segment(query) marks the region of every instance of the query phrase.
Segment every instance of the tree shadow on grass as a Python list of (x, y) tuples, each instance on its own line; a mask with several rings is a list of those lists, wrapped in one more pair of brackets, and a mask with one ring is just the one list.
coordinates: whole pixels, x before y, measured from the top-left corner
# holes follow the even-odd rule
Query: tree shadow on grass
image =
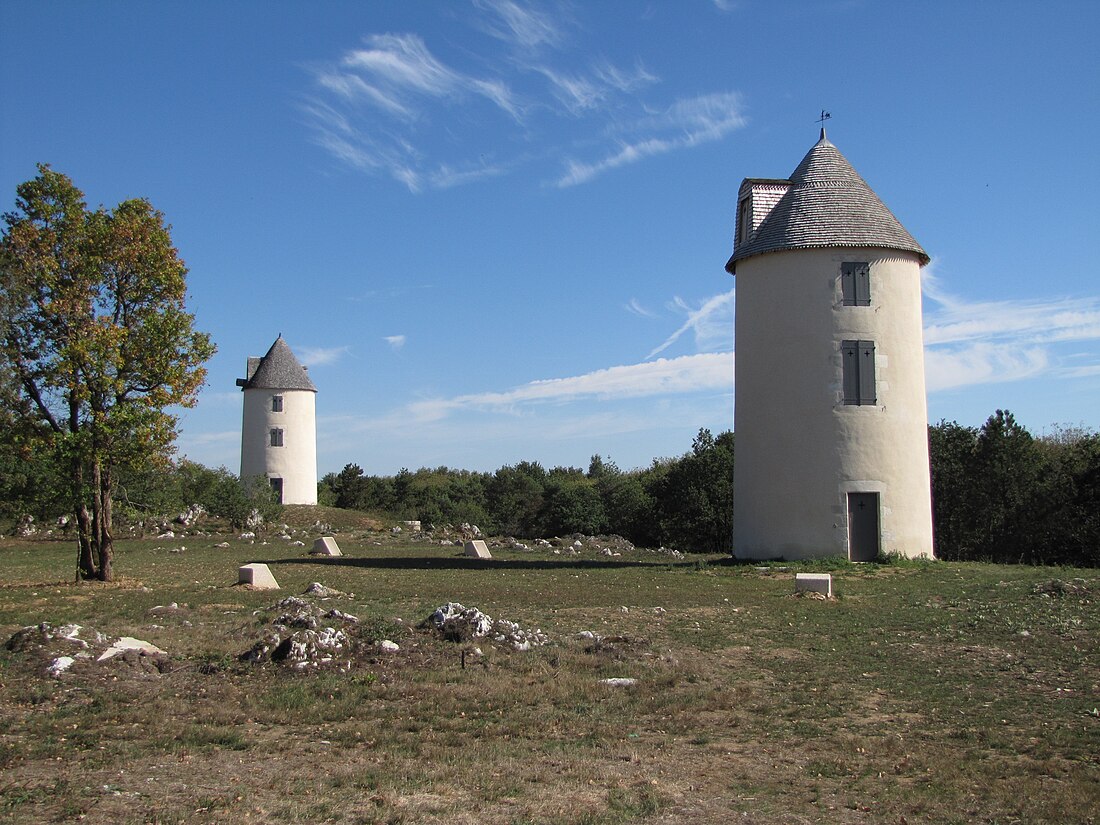
[[(588, 570), (606, 570), (647, 567), (658, 568), (695, 568), (698, 562), (691, 560), (633, 560), (617, 558), (585, 559), (581, 558), (543, 559), (496, 559), (484, 560), (459, 555), (450, 557), (430, 556), (406, 557), (359, 557), (351, 556), (329, 557), (325, 556), (255, 560), (268, 565), (316, 565), (324, 567), (352, 567), (364, 569), (391, 570), (516, 570), (520, 571), (581, 569)], [(707, 562), (711, 564), (724, 564), (724, 562)]]

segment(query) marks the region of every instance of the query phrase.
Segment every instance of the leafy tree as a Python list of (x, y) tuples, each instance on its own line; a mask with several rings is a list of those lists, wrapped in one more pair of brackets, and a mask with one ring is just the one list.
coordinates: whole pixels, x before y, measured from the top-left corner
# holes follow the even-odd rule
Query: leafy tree
[(596, 534), (604, 531), (605, 521), (603, 504), (595, 483), (578, 471), (574, 473), (551, 472), (545, 491), (545, 497), (541, 515), (543, 534), (558, 535), (575, 533)]
[(513, 466), (506, 466), (499, 468), (487, 486), (487, 509), (492, 522), (498, 531), (518, 536), (534, 537), (539, 533), (547, 476), (545, 469), (537, 462), (521, 462)]
[(977, 429), (942, 420), (929, 428), (929, 441), (935, 553), (941, 559), (967, 559), (974, 550), (973, 511), (971, 496), (973, 454), (978, 437)]
[(193, 405), (206, 374), (203, 365), (215, 351), (208, 335), (193, 330), (193, 316), (184, 310), (186, 269), (174, 248), (162, 215), (145, 200), (128, 200), (111, 209), (87, 210), (82, 194), (68, 177), (40, 164), (38, 177), (17, 187), (16, 210), (4, 215), (5, 228), (0, 243), (0, 360), (13, 376), (25, 405), (20, 415), (29, 428), (38, 427), (38, 444), (66, 471), (68, 500), (76, 518), (80, 551), (77, 570), (84, 577), (111, 581), (113, 551), (112, 510), (118, 471), (165, 462), (172, 451), (177, 419), (166, 408)]
[(701, 429), (693, 442), (692, 452), (671, 463), (663, 474), (655, 475), (650, 491), (656, 503), (663, 541), (676, 549), (710, 552), (728, 552), (732, 550), (733, 505), (734, 435), (727, 431), (715, 438), (708, 429)]

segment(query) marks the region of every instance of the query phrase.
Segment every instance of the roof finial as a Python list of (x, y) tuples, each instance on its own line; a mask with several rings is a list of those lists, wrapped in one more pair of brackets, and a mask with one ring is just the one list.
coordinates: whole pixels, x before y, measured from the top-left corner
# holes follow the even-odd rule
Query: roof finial
[(831, 113), (823, 109), (821, 111), (821, 115), (817, 121), (822, 124), (819, 141), (826, 139), (826, 133), (824, 123), (826, 120), (831, 119)]

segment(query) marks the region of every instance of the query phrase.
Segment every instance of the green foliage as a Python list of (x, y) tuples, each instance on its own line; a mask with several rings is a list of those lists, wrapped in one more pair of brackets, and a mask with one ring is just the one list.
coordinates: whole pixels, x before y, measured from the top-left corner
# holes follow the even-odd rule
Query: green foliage
[(1100, 565), (1100, 435), (1084, 430), (1059, 430), (1052, 436), (1036, 439), (1008, 411), (997, 410), (979, 431), (942, 421), (930, 428), (930, 449), (936, 552), (940, 558), (1039, 564)]
[(14, 407), (16, 430), (43, 452), (66, 480), (63, 490), (76, 517), (81, 548), (80, 568), (83, 575), (111, 579), (113, 497), (119, 472), (164, 466), (175, 438), (176, 419), (166, 408), (193, 405), (206, 373), (202, 365), (215, 352), (208, 335), (192, 330), (193, 317), (184, 310), (186, 268), (174, 248), (162, 215), (145, 200), (128, 200), (111, 209), (87, 210), (81, 193), (67, 177), (40, 164), (38, 177), (17, 187), (16, 211), (4, 214), (5, 229), (0, 244), (0, 360), (20, 403)]
[(716, 439), (707, 429), (702, 429), (694, 441), (691, 453), (670, 464), (653, 484), (653, 497), (657, 505), (664, 544), (683, 551), (728, 552), (732, 550), (734, 437), (732, 432), (721, 433)]

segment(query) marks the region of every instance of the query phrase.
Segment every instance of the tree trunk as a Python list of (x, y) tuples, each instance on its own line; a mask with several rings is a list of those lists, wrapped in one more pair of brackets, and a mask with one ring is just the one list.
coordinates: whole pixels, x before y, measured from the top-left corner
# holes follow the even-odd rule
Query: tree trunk
[(78, 578), (85, 580), (94, 578), (98, 576), (93, 549), (93, 541), (92, 520), (87, 508), (82, 502), (75, 508), (75, 514), (78, 530)]
[(93, 463), (93, 545), (98, 552), (98, 579), (106, 582), (112, 580), (113, 539), (111, 532), (112, 498), (110, 489), (111, 475), (108, 469), (105, 473), (98, 459)]
[(113, 576), (112, 562), (113, 558), (113, 535), (112, 531), (113, 511), (113, 477), (109, 467), (102, 471), (100, 492), (101, 504), (100, 530), (98, 539), (99, 549), (99, 576), (101, 581), (113, 581)]
[(83, 468), (79, 458), (73, 458), (71, 466), (71, 480), (73, 488), (73, 503), (78, 535), (78, 559), (77, 576), (78, 580), (97, 578), (98, 574), (93, 550), (95, 538), (93, 532), (92, 519), (83, 498)]

